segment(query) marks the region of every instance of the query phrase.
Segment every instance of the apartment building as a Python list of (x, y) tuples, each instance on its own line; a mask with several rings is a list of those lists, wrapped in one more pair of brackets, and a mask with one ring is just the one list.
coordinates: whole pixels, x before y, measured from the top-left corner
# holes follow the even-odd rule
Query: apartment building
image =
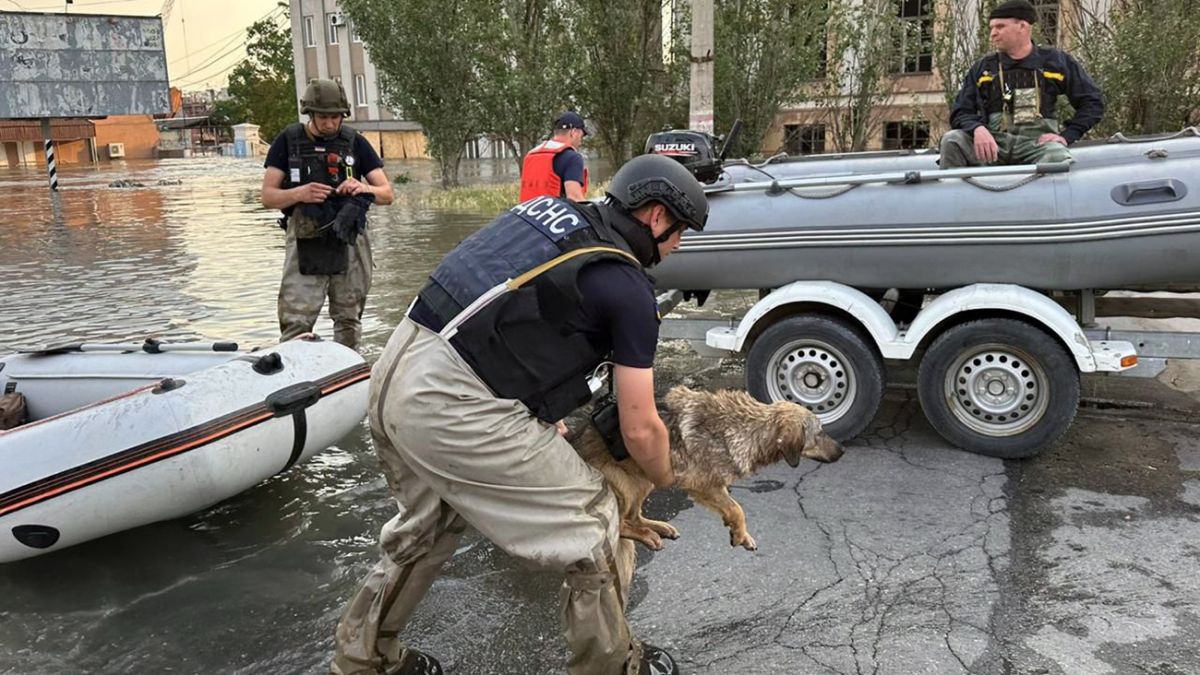
[(341, 10), (336, 0), (290, 0), (290, 9), (296, 86), (297, 114), (300, 119), (298, 102), (309, 80), (316, 78), (327, 78), (342, 83), (352, 110), (347, 122), (363, 134), (384, 159), (428, 157), (425, 138), (421, 126), (390, 109), (381, 100), (376, 70), (352, 21)]
[[(872, 108), (868, 150), (920, 149), (934, 146), (949, 127), (947, 95), (935, 50), (935, 31), (944, 30), (954, 11), (956, 22), (978, 16), (980, 0), (895, 0), (893, 5), (900, 21), (907, 25), (891, 79), (892, 88), (886, 102)], [(764, 139), (762, 149), (769, 153), (782, 151), (792, 155), (836, 152), (829, 109), (814, 98), (799, 98), (785, 107)], [(1107, 11), (1108, 0), (1030, 0), (1039, 13), (1040, 43), (1064, 46), (1060, 28), (1064, 14), (1085, 5), (1092, 11)], [(959, 83), (965, 72), (950, 74), (950, 81)], [(969, 24), (964, 29), (978, 31), (978, 24)]]

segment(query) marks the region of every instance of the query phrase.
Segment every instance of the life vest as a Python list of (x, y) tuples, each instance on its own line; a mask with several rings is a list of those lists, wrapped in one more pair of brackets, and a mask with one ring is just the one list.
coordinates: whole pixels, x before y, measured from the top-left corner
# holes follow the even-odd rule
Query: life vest
[[(519, 200), (524, 202), (538, 196), (565, 197), (565, 188), (563, 178), (554, 172), (553, 163), (556, 156), (573, 147), (569, 144), (553, 140), (548, 140), (534, 148), (527, 154), (523, 162)], [(583, 176), (582, 189), (586, 193), (588, 186), (588, 171), (585, 165)]]
[[(326, 227), (348, 201), (347, 197), (333, 194), (320, 204), (298, 204), (286, 212), (288, 229), (296, 238), (299, 272), (306, 275), (323, 275), (342, 274), (348, 267), (348, 246), (331, 227)], [(302, 123), (295, 123), (285, 128), (288, 154), (288, 168), (283, 187), (288, 188), (313, 182), (320, 182), (335, 188), (349, 177), (355, 176), (353, 149), (356, 132), (343, 124), (334, 138), (328, 140), (311, 138)]]
[(1005, 65), (998, 53), (993, 52), (982, 59), (982, 70), (976, 82), (985, 115), (1001, 113), (1020, 118), (1020, 107), (1037, 108), (1032, 111), (1038, 118), (1055, 119), (1057, 96), (1066, 93), (1066, 64), (1052, 48), (1035, 46), (1034, 52), (1017, 64)]
[(475, 372), (498, 396), (521, 400), (537, 418), (554, 423), (592, 398), (587, 379), (609, 354), (580, 331), (581, 301), (576, 278), (584, 267), (599, 260), (613, 260), (642, 268), (624, 240), (610, 224), (613, 218), (628, 218), (607, 205), (579, 204), (552, 197), (537, 197), (516, 206), (462, 242), (434, 269), (409, 317), (446, 337)]

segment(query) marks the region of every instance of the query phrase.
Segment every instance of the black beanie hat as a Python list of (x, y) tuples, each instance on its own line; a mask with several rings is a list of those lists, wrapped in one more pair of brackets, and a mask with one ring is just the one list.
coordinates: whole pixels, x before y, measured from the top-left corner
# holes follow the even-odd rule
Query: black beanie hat
[(1008, 18), (1022, 20), (1031, 24), (1036, 23), (1037, 17), (1036, 12), (1032, 4), (1027, 0), (1006, 0), (994, 8), (989, 15), (989, 21), (993, 19)]

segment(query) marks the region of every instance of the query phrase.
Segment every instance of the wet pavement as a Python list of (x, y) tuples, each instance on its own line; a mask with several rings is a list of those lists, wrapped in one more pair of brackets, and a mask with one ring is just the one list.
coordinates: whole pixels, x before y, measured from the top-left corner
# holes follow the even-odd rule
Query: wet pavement
[[(734, 487), (759, 550), (731, 549), (720, 519), (673, 490), (651, 496), (649, 515), (668, 518), (683, 534), (657, 554), (641, 550), (629, 617), (638, 635), (675, 653), (685, 673), (992, 674), (1200, 674), (1200, 438), (1190, 397), (1154, 398), (1138, 409), (1085, 407), (1063, 443), (1035, 459), (1009, 463), (952, 449), (927, 426), (909, 389), (891, 389), (875, 422), (836, 464), (775, 465)], [(0, 673), (323, 673), (331, 650), (333, 627), (344, 603), (376, 558), (375, 533), (394, 512), (364, 427), (300, 467), (197, 515), (133, 530), (32, 560), (0, 566)], [(0, 175), (0, 187), (19, 196), (13, 223), (0, 233), (0, 350), (62, 336), (120, 339), (154, 334), (267, 343), (275, 337), (274, 303), (283, 239), (256, 202), (261, 169), (252, 164), (206, 159), (205, 163), (160, 163), (124, 173), (64, 176), (63, 220), (45, 219), (39, 175)], [(472, 534), (448, 564), (406, 632), (410, 642), (440, 657), (451, 674), (564, 673), (556, 575), (529, 572)], [(485, 219), (476, 216), (393, 206), (373, 220), (378, 268), (365, 322), (366, 356), (372, 361), (427, 271), (445, 251)], [(741, 363), (701, 359), (674, 341), (660, 347), (658, 385), (741, 386)], [(1127, 399), (1145, 394), (1154, 382), (1085, 385), (1085, 395)], [(184, 184), (132, 191), (108, 189), (107, 181), (130, 176), (143, 181), (179, 177)], [(427, 164), (405, 168), (422, 177)]]

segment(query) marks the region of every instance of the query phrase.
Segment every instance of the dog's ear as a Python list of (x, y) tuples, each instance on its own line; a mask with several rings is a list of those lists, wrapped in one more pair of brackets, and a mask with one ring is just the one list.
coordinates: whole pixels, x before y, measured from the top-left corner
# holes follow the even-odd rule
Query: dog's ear
[(792, 468), (798, 467), (803, 457), (803, 451), (809, 441), (807, 417), (793, 420), (793, 423), (784, 425), (777, 439), (779, 449), (785, 460)]

